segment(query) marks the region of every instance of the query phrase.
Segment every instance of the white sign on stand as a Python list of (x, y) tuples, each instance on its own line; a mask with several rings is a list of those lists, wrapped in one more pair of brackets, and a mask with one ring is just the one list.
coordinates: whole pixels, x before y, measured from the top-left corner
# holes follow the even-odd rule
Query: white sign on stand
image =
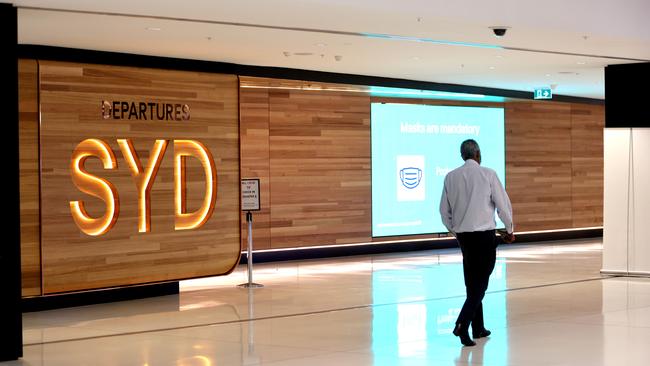
[(242, 211), (260, 211), (260, 188), (259, 179), (241, 179), (241, 207)]

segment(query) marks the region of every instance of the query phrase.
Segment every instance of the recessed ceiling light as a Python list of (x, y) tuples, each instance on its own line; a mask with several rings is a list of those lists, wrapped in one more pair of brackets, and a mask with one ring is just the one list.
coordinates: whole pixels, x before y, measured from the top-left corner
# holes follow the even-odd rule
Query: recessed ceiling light
[(550, 77), (552, 75), (550, 74), (545, 74), (546, 77)]
[(161, 31), (162, 29), (158, 27), (147, 27), (146, 30), (153, 31)]
[(489, 68), (490, 70), (494, 70), (496, 68), (494, 66), (490, 66)]
[(283, 51), (283, 55), (286, 57), (292, 56), (291, 55), (291, 53), (287, 51)]
[(320, 47), (325, 47), (328, 45), (325, 43), (316, 43), (315, 46)]
[(584, 65), (587, 63), (584, 61), (578, 61), (577, 64), (580, 65)]
[(501, 55), (495, 55), (497, 56), (495, 57), (500, 59), (504, 57)]
[(417, 61), (421, 59), (417, 56), (413, 56), (415, 57), (412, 57), (412, 60)]

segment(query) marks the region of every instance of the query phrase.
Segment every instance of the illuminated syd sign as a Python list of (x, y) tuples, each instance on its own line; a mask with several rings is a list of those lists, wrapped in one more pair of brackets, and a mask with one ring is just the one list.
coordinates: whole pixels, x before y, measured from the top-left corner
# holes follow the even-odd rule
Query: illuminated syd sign
[[(150, 152), (148, 161), (144, 162), (140, 159), (131, 139), (117, 139), (117, 143), (131, 175), (138, 192), (138, 232), (149, 232), (151, 228), (151, 191), (164, 155), (170, 145), (173, 149), (174, 173), (174, 204), (175, 230), (184, 230), (195, 229), (206, 223), (214, 211), (217, 191), (217, 180), (215, 162), (208, 148), (197, 140), (179, 139), (172, 140), (156, 139)], [(85, 169), (85, 161), (90, 158), (96, 158), (100, 160), (105, 171), (119, 169), (115, 153), (105, 140), (90, 138), (80, 142), (73, 151), (70, 164), (70, 171), (73, 184), (82, 192), (102, 200), (105, 204), (104, 214), (99, 217), (91, 217), (86, 210), (83, 200), (69, 202), (72, 218), (80, 230), (91, 237), (106, 234), (115, 224), (119, 215), (120, 207), (119, 193), (114, 185), (106, 179), (90, 173)], [(197, 159), (203, 168), (205, 180), (205, 193), (200, 208), (189, 213), (186, 206), (186, 161), (190, 158)], [(156, 108), (144, 110), (142, 105), (150, 106), (156, 103), (143, 103), (109, 102), (103, 101), (102, 117), (120, 119), (126, 116), (133, 117), (132, 111), (134, 107), (139, 118), (145, 116), (154, 116)], [(175, 120), (186, 120), (190, 119), (189, 106), (177, 104), (157, 104)]]

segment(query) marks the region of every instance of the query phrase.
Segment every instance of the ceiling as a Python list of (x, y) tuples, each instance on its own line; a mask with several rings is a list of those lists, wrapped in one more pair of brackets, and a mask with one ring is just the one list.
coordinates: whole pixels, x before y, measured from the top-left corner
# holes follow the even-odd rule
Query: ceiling
[[(609, 64), (650, 61), (650, 0), (549, 0), (543, 1), (497, 0), (492, 1), (470, 0), (441, 1), (437, 0), (240, 0), (236, 1), (210, 0), (165, 1), (161, 0), (117, 0), (105, 1), (63, 0), (1, 1), (19, 6), (19, 43), (54, 46), (226, 62), (249, 65), (271, 66), (479, 86), (532, 92), (534, 87), (553, 86), (555, 94), (604, 99), (604, 67)], [(507, 33), (503, 38), (494, 37), (490, 26), (509, 26)]]

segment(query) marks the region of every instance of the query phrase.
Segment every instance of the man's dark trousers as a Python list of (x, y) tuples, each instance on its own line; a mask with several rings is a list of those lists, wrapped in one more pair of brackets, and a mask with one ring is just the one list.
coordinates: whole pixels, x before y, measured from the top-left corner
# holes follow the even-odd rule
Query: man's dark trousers
[(457, 233), (457, 237), (463, 256), (463, 267), (467, 298), (456, 322), (461, 324), (464, 329), (468, 329), (470, 323), (471, 323), (473, 331), (477, 332), (484, 329), (482, 302), (486, 290), (488, 286), (489, 277), (494, 268), (496, 259), (496, 241), (495, 230), (484, 231)]

